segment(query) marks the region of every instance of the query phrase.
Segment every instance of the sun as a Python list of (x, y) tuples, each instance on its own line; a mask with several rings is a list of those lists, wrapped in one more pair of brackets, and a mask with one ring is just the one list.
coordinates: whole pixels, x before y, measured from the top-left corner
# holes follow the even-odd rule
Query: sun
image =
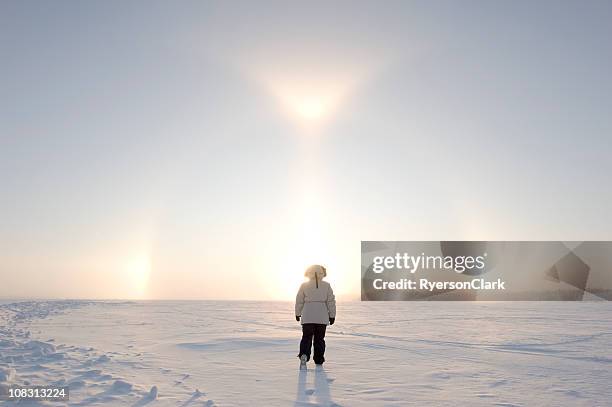
[(151, 261), (149, 255), (137, 255), (127, 261), (124, 270), (125, 272), (124, 281), (129, 292), (130, 297), (138, 299), (141, 299), (145, 297), (151, 272)]
[(267, 286), (270, 290), (269, 295), (276, 299), (293, 300), (301, 283), (305, 281), (304, 272), (309, 265), (316, 264), (321, 264), (334, 270), (336, 257), (331, 246), (325, 237), (326, 233), (316, 219), (303, 219), (302, 227), (292, 233), (288, 231), (286, 239), (277, 245), (272, 262), (268, 263), (270, 273), (266, 273)]

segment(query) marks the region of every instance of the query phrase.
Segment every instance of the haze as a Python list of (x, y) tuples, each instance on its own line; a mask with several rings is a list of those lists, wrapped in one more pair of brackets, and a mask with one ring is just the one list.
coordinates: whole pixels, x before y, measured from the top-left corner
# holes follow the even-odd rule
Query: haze
[(328, 266), (329, 278), (340, 298), (358, 298), (360, 278), (360, 240), (610, 240), (612, 196), (609, 186), (612, 108), (612, 3), (608, 2), (321, 2), (148, 2), (4, 1), (0, 3), (0, 298), (291, 299), (308, 264), (319, 263)]

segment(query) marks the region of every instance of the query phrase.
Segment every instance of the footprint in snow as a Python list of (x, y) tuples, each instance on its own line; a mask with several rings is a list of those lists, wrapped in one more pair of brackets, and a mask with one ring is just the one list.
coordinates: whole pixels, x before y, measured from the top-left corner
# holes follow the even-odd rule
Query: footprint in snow
[(432, 378), (440, 380), (448, 380), (452, 377), (448, 374), (443, 372), (438, 372), (430, 375)]
[(493, 382), (489, 384), (489, 387), (497, 387), (503, 385), (505, 385), (507, 382), (507, 380), (503, 379), (501, 380), (500, 380)]

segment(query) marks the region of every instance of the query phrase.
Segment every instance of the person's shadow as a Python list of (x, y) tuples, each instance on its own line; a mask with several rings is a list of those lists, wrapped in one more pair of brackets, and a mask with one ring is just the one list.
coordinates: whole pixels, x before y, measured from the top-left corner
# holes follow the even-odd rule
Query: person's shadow
[[(312, 406), (311, 396), (314, 396), (314, 404), (321, 406), (339, 406), (332, 401), (329, 385), (330, 380), (329, 380), (325, 371), (322, 367), (317, 366), (315, 369), (304, 370), (300, 370), (299, 373), (295, 407)], [(307, 388), (307, 377), (309, 372), (314, 374), (314, 388)]]

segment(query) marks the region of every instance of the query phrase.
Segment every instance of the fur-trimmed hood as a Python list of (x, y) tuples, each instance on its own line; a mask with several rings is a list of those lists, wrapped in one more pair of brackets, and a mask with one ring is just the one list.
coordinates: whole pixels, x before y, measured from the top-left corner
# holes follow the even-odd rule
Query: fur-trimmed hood
[(327, 275), (326, 272), (326, 268), (320, 265), (312, 265), (305, 270), (304, 276), (310, 279), (315, 279), (315, 277), (320, 281), (321, 279)]
[(309, 267), (305, 271), (304, 275), (311, 280), (315, 280), (316, 286), (317, 289), (319, 286), (319, 281), (321, 281), (326, 275), (326, 268), (320, 265), (313, 265)]

